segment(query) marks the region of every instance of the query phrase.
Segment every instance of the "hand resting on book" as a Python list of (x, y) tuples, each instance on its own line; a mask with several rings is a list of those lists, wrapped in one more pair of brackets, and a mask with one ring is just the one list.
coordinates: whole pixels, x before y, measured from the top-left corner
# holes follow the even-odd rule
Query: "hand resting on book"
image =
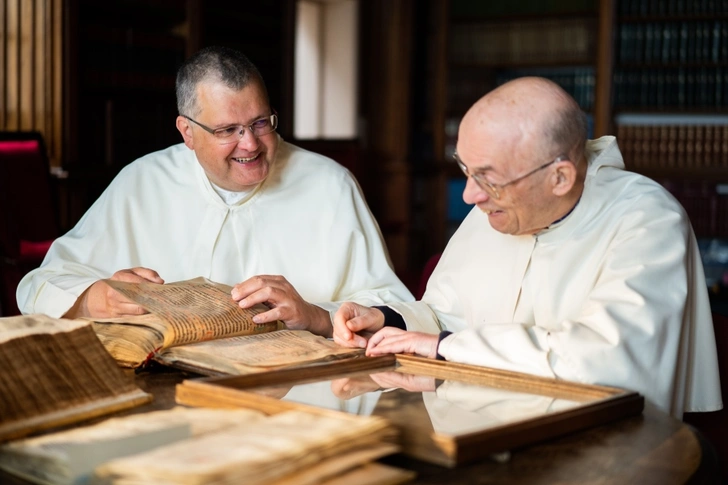
[(305, 301), (285, 277), (278, 275), (258, 275), (236, 285), (231, 292), (232, 298), (237, 301), (242, 308), (248, 308), (261, 303), (267, 305), (271, 310), (255, 316), (253, 320), (257, 323), (265, 323), (280, 320), (291, 330), (307, 330), (311, 332), (328, 338), (332, 336), (332, 326), (330, 317), (328, 312), (322, 308)]
[[(145, 308), (130, 300), (107, 284), (104, 280), (99, 280), (94, 283), (78, 298), (73, 306), (63, 317), (68, 318), (88, 317), (93, 318), (113, 318), (131, 315), (141, 315), (149, 312)], [(163, 280), (156, 271), (141, 266), (129, 269), (119, 270), (111, 276), (111, 280), (135, 283), (149, 282), (163, 285)]]

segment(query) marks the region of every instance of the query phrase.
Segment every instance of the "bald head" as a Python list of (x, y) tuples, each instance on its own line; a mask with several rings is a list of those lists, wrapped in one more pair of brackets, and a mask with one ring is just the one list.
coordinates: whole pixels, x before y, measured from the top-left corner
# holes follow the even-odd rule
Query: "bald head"
[(524, 77), (508, 82), (493, 90), (476, 102), (466, 114), (461, 123), (461, 132), (471, 134), (487, 143), (496, 143), (507, 146), (516, 158), (528, 159), (538, 152), (543, 156), (565, 154), (576, 159), (582, 157), (587, 134), (586, 119), (578, 104), (558, 85), (547, 79), (534, 77)]
[(582, 163), (587, 135), (585, 116), (575, 101), (556, 84), (543, 78), (529, 77), (513, 80), (492, 91), (475, 103), (462, 120), (457, 143), (458, 158), (466, 173), (475, 174), (469, 179), (462, 197), (467, 203), (476, 205), (487, 214), (491, 226), (500, 232), (514, 235), (535, 234), (560, 219), (572, 209), (581, 196), (587, 171), (587, 163)]

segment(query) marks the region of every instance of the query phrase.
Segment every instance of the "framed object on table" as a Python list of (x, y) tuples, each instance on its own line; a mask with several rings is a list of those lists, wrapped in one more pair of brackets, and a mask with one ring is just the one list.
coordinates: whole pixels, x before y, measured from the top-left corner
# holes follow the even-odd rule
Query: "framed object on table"
[(451, 467), (491, 456), (499, 457), (513, 449), (641, 413), (645, 399), (638, 393), (613, 387), (589, 385), (495, 369), (401, 355), (328, 363), (315, 366), (228, 377), (213, 377), (186, 380), (176, 387), (177, 403), (195, 406), (240, 406), (275, 413), (290, 409), (307, 409), (311, 412), (328, 412), (332, 410), (354, 414), (382, 416), (398, 430), (403, 453), (425, 461)]

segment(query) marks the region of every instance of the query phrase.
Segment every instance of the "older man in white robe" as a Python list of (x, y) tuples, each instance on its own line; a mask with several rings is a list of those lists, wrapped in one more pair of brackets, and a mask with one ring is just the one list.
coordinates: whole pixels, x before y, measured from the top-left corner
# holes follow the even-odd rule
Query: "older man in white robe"
[(449, 242), (420, 302), (390, 304), (373, 308), (345, 303), (334, 317), (334, 339), (342, 345), (366, 347), (368, 355), (408, 352), (430, 357), (588, 383), (611, 385), (638, 391), (658, 407), (680, 418), (687, 411), (713, 411), (722, 408), (715, 342), (706, 285), (696, 239), (684, 209), (662, 186), (645, 177), (626, 171), (616, 140), (610, 136), (587, 142), (585, 117), (573, 99), (553, 82), (539, 78), (519, 78), (496, 89), (479, 100), (461, 120), (456, 159), (468, 179), (463, 197), (466, 202), (476, 205)]

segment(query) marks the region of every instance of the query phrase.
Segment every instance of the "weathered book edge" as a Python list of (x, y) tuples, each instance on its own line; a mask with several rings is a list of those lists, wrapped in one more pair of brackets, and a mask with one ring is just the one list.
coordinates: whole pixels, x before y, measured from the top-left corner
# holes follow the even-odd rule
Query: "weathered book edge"
[(6, 423), (0, 423), (0, 442), (25, 436), (40, 431), (55, 427), (74, 423), (135, 407), (152, 401), (152, 395), (139, 390), (134, 390), (123, 394), (100, 399), (44, 414), (17, 421)]

